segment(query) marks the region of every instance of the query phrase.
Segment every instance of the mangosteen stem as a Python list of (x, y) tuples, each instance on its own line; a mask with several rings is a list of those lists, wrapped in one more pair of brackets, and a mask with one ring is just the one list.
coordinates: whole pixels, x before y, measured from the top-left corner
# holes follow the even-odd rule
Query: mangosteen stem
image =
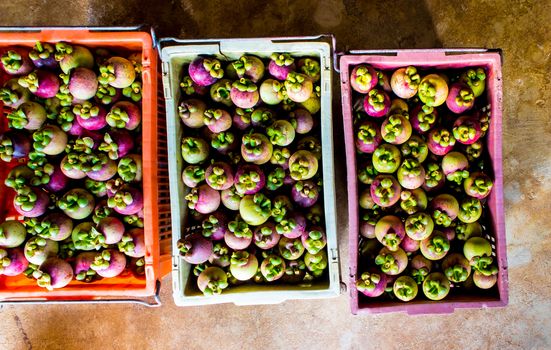
[(356, 282), (356, 286), (357, 290), (361, 292), (374, 290), (379, 282), (380, 282), (381, 276), (378, 274), (366, 272), (364, 272), (361, 276)]
[(366, 66), (360, 66), (356, 71), (356, 73), (355, 82), (364, 90), (368, 89), (371, 85), (372, 78), (373, 78), (369, 70)]
[(368, 94), (368, 103), (372, 106), (375, 111), (380, 111), (384, 109), (386, 105), (385, 104), (385, 98), (384, 93), (376, 89), (372, 89)]

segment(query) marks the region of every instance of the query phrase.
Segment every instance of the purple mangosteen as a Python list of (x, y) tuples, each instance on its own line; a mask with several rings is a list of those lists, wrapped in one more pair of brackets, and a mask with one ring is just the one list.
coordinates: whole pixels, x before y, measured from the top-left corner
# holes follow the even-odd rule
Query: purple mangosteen
[(120, 89), (117, 89), (109, 85), (105, 85), (99, 84), (95, 97), (95, 101), (104, 105), (109, 105), (114, 103), (121, 99), (122, 93)]
[(305, 216), (297, 212), (290, 212), (287, 216), (277, 223), (276, 227), (276, 231), (287, 238), (293, 239), (301, 237), (306, 231), (307, 222)]
[(126, 58), (114, 56), (108, 59), (99, 66), (99, 70), (100, 74), (98, 78), (99, 83), (103, 85), (109, 85), (113, 87), (121, 89), (126, 88), (132, 85), (136, 78), (136, 72), (133, 64)]
[(226, 132), (216, 133), (211, 135), (211, 146), (221, 154), (228, 154), (231, 150), (235, 150), (238, 145), (237, 139), (235, 135), (232, 131), (224, 131)]
[(184, 94), (190, 96), (196, 94), (200, 96), (202, 96), (206, 95), (209, 91), (209, 90), (208, 86), (202, 86), (197, 84), (193, 81), (189, 75), (185, 75), (182, 79), (180, 83), (180, 86)]
[(470, 87), (473, 93), (474, 97), (478, 97), (481, 96), (485, 89), (486, 79), (486, 75), (483, 68), (469, 69), (460, 76), (460, 81)]
[(265, 250), (271, 249), (275, 247), (278, 243), (281, 236), (277, 232), (273, 223), (269, 222), (257, 227), (254, 232), (253, 239), (254, 244), (259, 248)]
[(178, 107), (178, 113), (182, 121), (187, 127), (194, 128), (201, 128), (204, 124), (204, 114), (207, 108), (205, 103), (201, 100), (193, 98), (182, 100)]
[(230, 93), (230, 97), (233, 103), (238, 107), (243, 109), (247, 109), (252, 108), (257, 105), (260, 98), (257, 86), (251, 81), (245, 78), (241, 78), (233, 83)]
[(59, 251), (59, 243), (55, 241), (36, 236), (29, 239), (26, 243), (24, 247), (24, 254), (26, 259), (31, 263), (37, 265), (41, 264), (50, 257), (53, 257), (57, 255)]
[(415, 240), (411, 238), (407, 235), (406, 234), (400, 244), (400, 248), (402, 248), (408, 255), (415, 252), (419, 250), (420, 246), (420, 241)]
[(286, 53), (272, 53), (270, 57), (270, 61), (268, 67), (268, 71), (270, 75), (279, 80), (285, 80), (290, 72), (295, 71), (296, 66), (294, 62), (294, 58), (290, 54)]
[(378, 175), (373, 181), (370, 187), (371, 196), (374, 202), (378, 205), (382, 207), (389, 207), (397, 203), (400, 198), (401, 187), (396, 179), (391, 175)]
[(127, 185), (118, 190), (113, 196), (108, 199), (108, 205), (120, 214), (125, 215), (130, 215), (135, 214), (139, 212), (143, 209), (144, 204), (142, 191), (138, 189)]
[(440, 166), (436, 163), (429, 163), (426, 165), (425, 178), (425, 182), (422, 186), (424, 190), (429, 191), (437, 190), (443, 186), (445, 182), (445, 177), (443, 171)]
[(296, 260), (300, 258), (303, 254), (305, 250), (304, 246), (303, 246), (300, 238), (295, 238), (281, 237), (278, 244), (278, 249), (281, 256), (287, 260)]
[(372, 160), (374, 168), (380, 173), (386, 173), (388, 174), (393, 173), (399, 168), (401, 160), (401, 155), (400, 151), (396, 146), (389, 144), (383, 144), (376, 148), (373, 154)]
[[(288, 196), (282, 195), (278, 195), (273, 199), (272, 204), (272, 212), (271, 214), (274, 221), (278, 223), (287, 218), (287, 214), (293, 210), (293, 206)], [(316, 206), (310, 208), (311, 210)]]
[(305, 249), (311, 254), (317, 254), (326, 246), (327, 242), (325, 232), (319, 227), (314, 227), (309, 230), (307, 230), (303, 233), (301, 237), (301, 241)]
[(218, 295), (221, 294), (224, 289), (228, 287), (228, 278), (225, 271), (218, 267), (211, 266), (202, 271), (199, 275), (197, 279), (197, 285), (200, 291), (206, 296)]
[(266, 184), (266, 179), (264, 174), (261, 169), (257, 165), (251, 164), (246, 164), (238, 167), (234, 177), (234, 180), (236, 191), (241, 194), (246, 195), (254, 194), (261, 190)]
[(19, 165), (12, 168), (5, 180), (4, 183), (7, 187), (14, 189), (16, 191), (30, 184), (35, 176), (34, 171), (26, 165)]
[(75, 69), (81, 67), (85, 68), (92, 69), (94, 65), (94, 58), (92, 54), (89, 49), (83, 46), (74, 45), (74, 46), (68, 44), (64, 42), (59, 42), (55, 44), (56, 53), (55, 51), (55, 58), (59, 63), (60, 69), (66, 74)]
[(304, 181), (297, 181), (293, 186), (291, 190), (291, 194), (293, 201), (301, 207), (306, 208), (313, 206), (317, 201), (319, 197), (320, 191), (319, 187), (314, 181), (310, 180), (306, 180)]
[(423, 292), (428, 299), (433, 300), (441, 300), (445, 298), (448, 294), (450, 290), (450, 283), (446, 276), (439, 272), (433, 272), (428, 275), (424, 280), (422, 286)]
[(250, 225), (256, 226), (260, 225), (264, 223), (268, 220), (271, 215), (271, 200), (262, 193), (257, 193), (253, 195), (246, 195), (241, 199), (239, 208), (239, 212), (241, 216), (246, 223)]
[(233, 115), (232, 120), (233, 118), (233, 126), (237, 127), (240, 130), (244, 130), (250, 127), (252, 122), (251, 117), (251, 115), (254, 110), (251, 108), (244, 109), (242, 108), (236, 108)]
[(328, 264), (327, 254), (325, 250), (322, 250), (317, 253), (313, 254), (306, 252), (304, 256), (304, 261), (307, 268), (312, 274), (314, 277), (318, 277), (322, 275), (325, 269), (327, 268)]
[(405, 159), (402, 163), (397, 172), (397, 177), (398, 181), (402, 187), (412, 190), (418, 188), (422, 186), (425, 180), (425, 171), (423, 167), (420, 162), (415, 159)]
[(386, 274), (391, 276), (395, 276), (400, 274), (404, 271), (408, 264), (408, 257), (404, 250), (398, 247), (395, 251), (390, 251), (387, 247), (383, 247), (378, 254), (375, 259), (375, 264), (379, 266), (382, 272)]
[(390, 82), (393, 92), (399, 97), (405, 99), (411, 98), (417, 94), (417, 92), (421, 78), (416, 68), (412, 66), (407, 66), (409, 67), (400, 68), (393, 72)]
[(433, 107), (426, 105), (418, 105), (413, 108), (410, 117), (410, 122), (413, 129), (419, 133), (423, 134), (429, 131), (436, 123), (438, 119), (438, 115), (437, 110)]
[(241, 154), (243, 158), (246, 162), (250, 162), (258, 165), (263, 164), (269, 161), (272, 155), (273, 150), (273, 146), (269, 140), (265, 135), (258, 133), (250, 133), (244, 135), (242, 139)]
[(278, 146), (284, 147), (290, 145), (294, 141), (295, 137), (295, 129), (289, 121), (285, 120), (276, 120), (273, 124), (266, 129), (266, 133), (272, 144)]
[(454, 196), (447, 194), (439, 194), (431, 200), (430, 205), (432, 212), (432, 216), (434, 220), (437, 225), (445, 227), (449, 227), (452, 223), (457, 217), (459, 213), (459, 205), (457, 200)]
[(251, 279), (256, 274), (259, 264), (257, 259), (255, 255), (247, 251), (237, 251), (233, 252), (230, 260), (230, 272), (237, 280), (242, 281), (246, 281)]
[(448, 96), (446, 100), (446, 104), (449, 110), (457, 114), (461, 114), (469, 110), (474, 106), (475, 98), (474, 94), (472, 90), (468, 85), (461, 83), (453, 83), (450, 87)]
[(44, 154), (53, 156), (58, 155), (65, 151), (65, 147), (67, 146), (67, 140), (68, 142), (67, 134), (57, 126), (53, 125), (46, 125), (33, 133), (33, 148), (37, 151), (44, 153)]
[[(265, 128), (269, 126), (274, 122), (275, 118), (275, 112), (271, 109), (264, 107), (260, 107), (255, 109), (254, 109), (250, 115), (251, 123), (252, 126), (255, 127)], [(294, 128), (293, 131), (294, 133)]]
[(255, 56), (249, 55), (242, 55), (238, 60), (233, 62), (232, 65), (239, 78), (246, 78), (250, 80), (255, 83), (261, 80), (264, 75), (265, 70), (265, 66), (261, 59)]
[(241, 250), (245, 249), (250, 246), (253, 239), (253, 232), (250, 228), (248, 224), (242, 219), (240, 215), (236, 215), (235, 220), (228, 222), (228, 230), (225, 234), (224, 239), (225, 243), (232, 249), (237, 250)]
[(378, 209), (372, 209), (363, 214), (360, 221), (360, 225), (359, 230), (361, 236), (370, 239), (376, 238), (375, 233), (375, 226), (381, 216), (381, 211), (377, 208)]
[(290, 175), (292, 179), (297, 181), (310, 179), (316, 175), (318, 171), (318, 160), (316, 156), (311, 152), (306, 150), (299, 150), (292, 154), (289, 160), (289, 165)]
[(280, 103), (285, 97), (286, 92), (283, 84), (279, 81), (272, 79), (267, 79), (260, 85), (259, 92), (261, 101), (268, 105), (276, 105)]
[(420, 250), (424, 257), (430, 260), (439, 260), (444, 258), (450, 249), (450, 242), (446, 235), (440, 231), (434, 230), (432, 234), (427, 238), (421, 241)]
[(185, 161), (190, 164), (196, 164), (200, 163), (204, 161), (208, 158), (209, 152), (209, 146), (206, 141), (200, 138), (194, 137), (184, 137), (182, 140), (181, 149), (181, 153), (184, 160)]
[(66, 215), (73, 219), (77, 220), (81, 220), (87, 217), (92, 213), (95, 206), (95, 201), (93, 196), (86, 190), (76, 188), (78, 189), (73, 189), (64, 194), (64, 196), (58, 200), (57, 205)]
[(481, 124), (479, 120), (475, 117), (465, 116), (460, 116), (454, 123), (453, 130), (453, 134), (456, 140), (461, 143), (467, 145), (471, 144), (479, 140), (482, 135)]
[(131, 102), (127, 101), (119, 101), (112, 106), (109, 112), (106, 117), (107, 124), (114, 128), (125, 129), (130, 130), (134, 130), (140, 125), (141, 121), (141, 112), (139, 107), (135, 104)]
[(243, 195), (237, 191), (236, 187), (232, 185), (229, 189), (223, 190), (221, 192), (221, 200), (223, 205), (227, 208), (231, 210), (239, 210), (239, 204)]
[(136, 154), (128, 154), (120, 159), (118, 163), (117, 169), (117, 173), (123, 181), (128, 182), (142, 182), (142, 159), (140, 155)]
[(62, 241), (70, 237), (73, 229), (73, 221), (69, 217), (62, 213), (56, 213), (52, 213), (45, 216), (39, 224), (34, 227), (34, 229), (37, 235), (43, 238), (55, 241)]
[(224, 71), (219, 60), (215, 58), (207, 57), (198, 57), (190, 63), (188, 70), (189, 75), (193, 82), (200, 86), (210, 86), (216, 82), (224, 76)]
[(209, 186), (216, 190), (224, 190), (230, 188), (234, 183), (233, 172), (231, 168), (227, 163), (221, 162), (215, 162), (208, 167), (205, 172), (205, 180)]
[(233, 251), (222, 241), (213, 242), (213, 250), (211, 255), (208, 260), (210, 264), (223, 268), (230, 266), (230, 258)]
[(74, 245), (75, 249), (79, 250), (90, 251), (99, 249), (105, 244), (100, 241), (105, 238), (95, 227), (94, 223), (90, 222), (82, 222), (74, 227), (71, 236), (72, 241)]
[(18, 78), (14, 78), (7, 81), (0, 90), (0, 101), (6, 106), (13, 108), (17, 108), (22, 104), (29, 101), (31, 97), (31, 94), (29, 90), (21, 86), (18, 82)]
[(427, 275), (431, 272), (432, 268), (432, 261), (427, 259), (420, 254), (413, 257), (410, 262), (411, 275), (417, 283), (417, 284), (421, 284), (424, 280)]
[(117, 246), (118, 246), (119, 251), (130, 257), (137, 258), (144, 257), (146, 254), (146, 248), (144, 230), (143, 228), (133, 228), (123, 234), (121, 239)]
[(299, 108), (289, 114), (290, 121), (294, 128), (296, 133), (301, 134), (307, 134), (313, 129), (314, 125), (314, 120), (311, 113), (307, 109)]
[(34, 48), (29, 53), (29, 57), (32, 61), (35, 67), (38, 68), (56, 69), (58, 67), (58, 63), (55, 59), (55, 47), (48, 43), (41, 43), (40, 41), (36, 41)]
[(377, 297), (382, 295), (385, 291), (388, 281), (387, 275), (378, 271), (374, 269), (369, 272), (363, 272), (360, 278), (357, 279), (355, 285), (356, 289), (364, 295), (368, 297)]
[(107, 112), (103, 106), (99, 105), (95, 105), (90, 102), (86, 101), (81, 104), (76, 104), (73, 108), (73, 112), (76, 116), (77, 121), (79, 125), (83, 128), (87, 130), (100, 130), (104, 128), (107, 124), (106, 118)]
[(97, 273), (91, 267), (92, 263), (94, 262), (96, 257), (99, 254), (95, 252), (82, 252), (76, 257), (73, 263), (73, 271), (75, 280), (83, 282), (88, 283), (92, 282), (98, 279)]
[(418, 287), (416, 281), (412, 278), (408, 276), (400, 276), (394, 281), (393, 288), (393, 292), (396, 297), (402, 301), (407, 302), (411, 301), (417, 296), (418, 292)]
[(404, 157), (411, 157), (415, 159), (420, 163), (423, 163), (426, 159), (428, 155), (428, 148), (426, 143), (421, 137), (416, 135), (412, 135), (406, 142), (402, 144), (400, 148), (401, 152)]
[(448, 85), (445, 79), (441, 75), (435, 74), (429, 74), (421, 79), (418, 89), (418, 96), (421, 101), (427, 106), (436, 107), (441, 105), (445, 102), (448, 95)]
[(453, 253), (446, 256), (442, 264), (442, 269), (447, 278), (452, 282), (457, 283), (465, 282), (471, 273), (471, 267), (468, 260), (461, 254), (457, 253)]
[(299, 71), (306, 75), (310, 79), (315, 83), (319, 81), (321, 77), (321, 69), (319, 61), (315, 59), (309, 58), (301, 58), (297, 63), (297, 71)]
[(2, 67), (7, 74), (14, 75), (22, 75), (30, 73), (33, 69), (33, 65), (29, 56), (30, 49), (23, 47), (12, 47), (7, 50), (3, 51), (1, 55), (0, 62)]
[(38, 286), (51, 290), (65, 287), (70, 283), (73, 278), (73, 269), (69, 263), (61, 259), (54, 257), (50, 257), (40, 265), (40, 267), (31, 274), (37, 281)]
[(205, 170), (203, 167), (194, 165), (188, 165), (183, 171), (182, 175), (182, 179), (185, 185), (191, 188), (198, 186), (198, 184), (205, 180)]
[(45, 70), (37, 70), (32, 72), (25, 76), (20, 77), (18, 81), (19, 85), (26, 88), (33, 93), (37, 97), (46, 99), (55, 97), (59, 90), (60, 86), (60, 81), (58, 77), (53, 73), (49, 71)]
[(376, 88), (369, 91), (369, 93), (365, 96), (363, 104), (365, 112), (370, 116), (375, 117), (381, 117), (385, 116), (389, 112), (391, 103), (390, 98), (387, 93)]
[(119, 275), (123, 272), (126, 267), (126, 263), (127, 263), (125, 255), (114, 249), (106, 249), (97, 254), (93, 262), (90, 267), (92, 269), (100, 276), (106, 278), (110, 278), (115, 277)]
[(392, 215), (388, 215), (379, 219), (375, 226), (375, 235), (379, 242), (392, 251), (396, 251), (398, 249), (401, 242), (406, 235), (403, 223), (402, 222), (399, 217)]
[(223, 239), (227, 230), (227, 220), (224, 214), (220, 212), (216, 212), (211, 214), (202, 221), (202, 235), (207, 238), (218, 241)]
[(15, 276), (19, 275), (25, 271), (28, 267), (29, 263), (25, 257), (21, 248), (0, 248), (0, 275), (9, 276)]
[(98, 236), (98, 239), (101, 244), (105, 244), (110, 245), (119, 243), (122, 239), (125, 232), (125, 227), (123, 222), (119, 219), (115, 217), (105, 217), (99, 221), (96, 229), (101, 235)]
[(479, 288), (484, 289), (489, 289), (493, 287), (497, 282), (497, 269), (496, 267), (496, 272), (492, 274), (488, 275), (486, 275), (477, 271), (474, 272), (473, 277), (473, 281), (475, 285)]
[(366, 160), (364, 164), (359, 167), (358, 176), (358, 180), (364, 184), (369, 185), (372, 183), (375, 178), (379, 173), (374, 167), (372, 161), (370, 160)]
[(13, 129), (24, 129), (33, 131), (40, 129), (46, 120), (47, 117), (45, 108), (40, 104), (36, 102), (30, 101), (23, 103), (16, 109), (7, 114), (8, 126)]
[(262, 262), (260, 268), (261, 272), (264, 277), (268, 282), (272, 282), (279, 279), (284, 276), (286, 265), (284, 259), (276, 255), (268, 255)]
[(228, 107), (232, 107), (232, 102), (230, 97), (230, 93), (232, 85), (230, 80), (226, 79), (222, 79), (210, 86), (210, 96), (213, 101), (219, 103), (226, 105)]
[(17, 190), (17, 195), (14, 197), (13, 202), (14, 207), (18, 213), (29, 218), (38, 217), (44, 214), (47, 210), (49, 205), (50, 199), (47, 193), (42, 190), (41, 189), (27, 186), (23, 186)]
[(218, 133), (223, 132), (227, 130), (231, 127), (232, 123), (232, 118), (230, 114), (226, 111), (222, 109), (207, 109), (204, 113), (203, 121), (206, 126), (214, 133)]
[(482, 213), (482, 205), (479, 199), (470, 197), (462, 200), (460, 204), (460, 207), (458, 215), (459, 220), (465, 223), (472, 223), (477, 221), (481, 217)]
[(453, 151), (444, 156), (442, 160), (442, 170), (447, 180), (460, 184), (469, 176), (468, 168), (469, 164), (467, 157), (463, 154), (459, 152)]
[(311, 79), (307, 75), (294, 72), (288, 74), (284, 84), (288, 98), (294, 102), (298, 103), (302, 103), (307, 101), (312, 95), (313, 91), (313, 84)]
[(419, 188), (412, 190), (402, 190), (400, 194), (400, 206), (404, 211), (410, 215), (423, 210), (427, 209), (427, 198), (426, 194), (423, 189)]
[(273, 171), (268, 174), (266, 181), (266, 188), (271, 191), (275, 191), (285, 184), (285, 179), (287, 175), (285, 171), (286, 170), (281, 167), (276, 167)]
[(356, 139), (355, 143), (357, 151), (364, 153), (373, 153), (377, 147), (381, 144), (382, 140), (380, 128), (374, 121), (368, 120), (364, 120), (359, 124), (357, 128)]
[(7, 220), (0, 224), (0, 247), (5, 248), (14, 248), (20, 246), (24, 242), (27, 235), (26, 229), (24, 225), (18, 221), (12, 220)]
[(456, 140), (453, 133), (448, 130), (444, 128), (437, 128), (430, 130), (427, 136), (427, 145), (430, 151), (435, 155), (442, 156), (450, 152), (453, 148), (455, 144)]
[(362, 94), (366, 94), (370, 91), (377, 86), (378, 81), (378, 77), (377, 73), (373, 67), (365, 65), (361, 65), (354, 67), (351, 73), (350, 80), (351, 87), (356, 91)]
[(103, 142), (99, 145), (98, 150), (106, 152), (110, 159), (115, 160), (121, 159), (129, 154), (133, 150), (135, 143), (134, 138), (127, 130), (121, 129), (114, 129), (106, 132), (103, 137)]
[(28, 156), (30, 151), (31, 143), (27, 135), (20, 131), (14, 130), (9, 130), (4, 133), (0, 135), (0, 159), (6, 162), (9, 162), (13, 159), (20, 159)]
[(434, 223), (431, 217), (427, 214), (423, 212), (419, 212), (408, 216), (405, 222), (405, 230), (407, 235), (412, 239), (417, 241), (421, 241), (427, 239), (432, 233), (434, 229)]
[(493, 187), (493, 183), (489, 176), (481, 172), (475, 172), (470, 175), (463, 183), (464, 189), (466, 194), (474, 198), (480, 199), (484, 199), (490, 194)]
[(209, 185), (203, 184), (198, 187), (192, 188), (189, 194), (185, 198), (188, 202), (188, 207), (197, 211), (202, 214), (209, 214), (217, 210), (220, 204), (220, 193), (216, 190), (212, 189)]
[[(65, 74), (61, 74), (60, 76), (66, 86), (67, 84), (68, 91), (75, 100), (84, 101), (91, 99), (96, 95), (98, 88), (98, 81), (95, 72), (87, 68), (79, 67)], [(60, 87), (60, 92), (64, 92), (61, 89)]]

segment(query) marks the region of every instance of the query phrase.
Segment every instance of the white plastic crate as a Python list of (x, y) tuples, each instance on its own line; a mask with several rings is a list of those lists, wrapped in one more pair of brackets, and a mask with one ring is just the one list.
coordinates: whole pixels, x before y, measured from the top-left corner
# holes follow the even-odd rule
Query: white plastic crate
[[(340, 292), (339, 265), (336, 230), (332, 116), (332, 65), (330, 45), (321, 38), (290, 37), (283, 38), (227, 39), (191, 40), (163, 39), (161, 53), (164, 91), (166, 104), (171, 202), (173, 238), (172, 259), (173, 297), (177, 306), (189, 306), (232, 302), (238, 305), (275, 304), (291, 299), (306, 299), (325, 298), (338, 296)], [(231, 286), (220, 295), (207, 297), (202, 294), (195, 285), (190, 264), (184, 261), (179, 255), (176, 244), (185, 232), (186, 227), (187, 205), (185, 196), (189, 190), (181, 180), (183, 165), (180, 145), (184, 130), (179, 119), (177, 108), (181, 95), (179, 84), (183, 67), (199, 55), (211, 55), (223, 60), (235, 60), (245, 53), (267, 58), (273, 52), (286, 52), (296, 57), (319, 57), (321, 68), (321, 129), (323, 186), (328, 258), (328, 278), (314, 281), (310, 287), (303, 287), (296, 285), (251, 285)]]

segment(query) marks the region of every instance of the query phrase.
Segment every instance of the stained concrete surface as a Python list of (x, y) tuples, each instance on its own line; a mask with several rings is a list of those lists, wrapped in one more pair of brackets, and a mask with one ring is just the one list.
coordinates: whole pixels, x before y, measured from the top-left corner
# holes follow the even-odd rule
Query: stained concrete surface
[[(551, 186), (551, 156), (548, 151), (551, 138), (550, 98), (551, 8), (548, 1), (497, 0), (445, 1), (400, 1), (392, 2), (351, 0), (257, 1), (193, 1), (87, 0), (60, 1), (13, 0), (0, 2), (0, 24), (5, 25), (122, 25), (146, 23), (156, 25), (159, 35), (190, 38), (298, 35), (332, 32), (337, 36), (339, 49), (371, 48), (480, 47), (501, 47), (504, 51), (504, 118), (503, 143), (510, 291), (510, 305), (505, 309), (459, 310), (452, 314), (410, 317), (403, 314), (351, 316), (346, 294), (333, 300), (310, 301), (292, 301), (272, 306), (239, 307), (228, 305), (182, 308), (175, 307), (171, 299), (170, 280), (166, 278), (162, 292), (163, 308), (150, 309), (135, 305), (51, 306), (0, 307), (0, 349), (371, 349), (428, 349), (437, 347), (451, 349), (551, 349), (551, 278), (548, 271), (551, 246), (551, 225), (549, 221)], [(339, 205), (339, 236), (343, 271), (347, 270), (347, 237), (346, 206)], [(339, 204), (346, 199), (343, 154), (337, 151), (337, 190)], [(342, 128), (336, 107), (335, 122), (335, 143), (342, 146)]]

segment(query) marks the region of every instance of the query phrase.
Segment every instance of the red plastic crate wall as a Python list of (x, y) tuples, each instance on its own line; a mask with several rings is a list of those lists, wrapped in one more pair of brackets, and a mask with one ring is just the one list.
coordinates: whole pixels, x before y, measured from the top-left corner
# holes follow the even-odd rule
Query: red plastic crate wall
[[(35, 281), (22, 276), (12, 277), (0, 276), (0, 300), (83, 300), (112, 298), (145, 297), (154, 295), (156, 281), (162, 277), (160, 264), (161, 260), (159, 243), (159, 207), (169, 199), (157, 197), (159, 192), (163, 187), (168, 195), (168, 179), (166, 161), (166, 127), (158, 133), (158, 125), (165, 125), (157, 119), (158, 94), (157, 89), (157, 56), (152, 44), (151, 36), (144, 32), (97, 32), (81, 29), (52, 29), (39, 31), (8, 33), (0, 33), (0, 50), (14, 45), (32, 47), (36, 41), (49, 42), (63, 41), (92, 48), (103, 47), (121, 55), (141, 51), (143, 68), (142, 115), (142, 147), (144, 207), (144, 225), (146, 249), (146, 260), (145, 278), (140, 279), (127, 272), (115, 278), (104, 279), (88, 284), (73, 280), (67, 287), (57, 290), (51, 291), (38, 287)], [(10, 163), (0, 162), (0, 221), (15, 217), (20, 219), (12, 204), (14, 192), (3, 184), (11, 168), (18, 164), (18, 160)], [(0, 104), (0, 131), (7, 130), (7, 121), (5, 117), (8, 109)], [(0, 72), (0, 82), (5, 83), (9, 78), (5, 73)], [(158, 177), (158, 161), (165, 166), (159, 170), (166, 175)], [(165, 232), (164, 241), (170, 241), (170, 231), (166, 232), (166, 224), (164, 224)], [(163, 206), (163, 216), (170, 215)], [(157, 144), (158, 140), (164, 140), (164, 146)], [(170, 256), (170, 249), (163, 250)]]

